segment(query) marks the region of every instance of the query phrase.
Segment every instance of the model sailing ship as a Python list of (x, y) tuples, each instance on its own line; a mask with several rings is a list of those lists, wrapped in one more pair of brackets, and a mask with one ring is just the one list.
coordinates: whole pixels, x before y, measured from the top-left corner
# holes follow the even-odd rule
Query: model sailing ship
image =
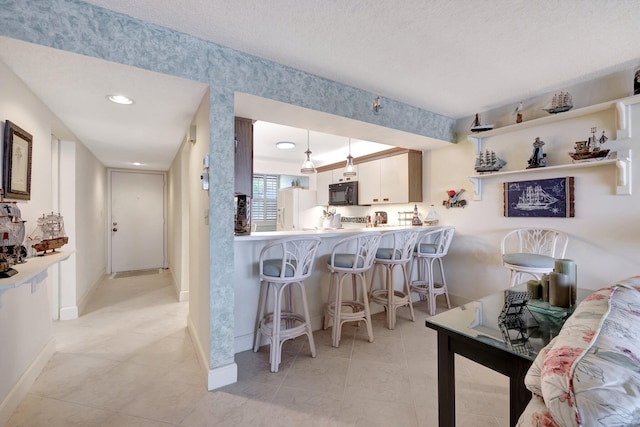
[(53, 211), (50, 215), (43, 214), (42, 217), (38, 218), (36, 228), (33, 233), (29, 236), (29, 240), (32, 244), (32, 248), (37, 252), (44, 252), (39, 255), (44, 255), (49, 250), (55, 253), (55, 249), (59, 248), (68, 243), (68, 237), (65, 235), (63, 217), (59, 214), (54, 214)]
[(475, 162), (475, 170), (480, 173), (487, 172), (495, 172), (500, 170), (506, 163), (505, 161), (501, 159), (492, 151), (486, 150), (484, 153), (480, 152)]
[(550, 103), (546, 105), (543, 109), (551, 114), (553, 114), (567, 111), (573, 108), (572, 97), (568, 92), (560, 92), (560, 94), (554, 94), (554, 95)]
[(492, 124), (486, 124), (482, 125), (480, 121), (480, 118), (478, 113), (476, 113), (475, 118), (471, 126), (470, 130), (473, 132), (478, 132), (487, 131), (493, 129), (494, 125)]
[(610, 151), (609, 149), (602, 149), (599, 147), (609, 139), (605, 135), (605, 131), (603, 131), (601, 136), (597, 140), (595, 135), (597, 128), (592, 126), (591, 130), (592, 136), (586, 141), (579, 141), (575, 143), (574, 152), (569, 154), (575, 162), (577, 161), (600, 160), (607, 158)]
[(533, 210), (543, 210), (547, 209), (553, 204), (559, 200), (545, 191), (540, 185), (532, 185), (526, 187), (522, 194), (519, 197), (518, 202), (515, 207), (515, 209), (528, 211)]
[(6, 278), (18, 273), (12, 266), (25, 262), (26, 255), (26, 248), (22, 245), (25, 235), (25, 231), (24, 220), (21, 219), (21, 213), (15, 202), (9, 202), (2, 200), (2, 190), (0, 190), (0, 278)]

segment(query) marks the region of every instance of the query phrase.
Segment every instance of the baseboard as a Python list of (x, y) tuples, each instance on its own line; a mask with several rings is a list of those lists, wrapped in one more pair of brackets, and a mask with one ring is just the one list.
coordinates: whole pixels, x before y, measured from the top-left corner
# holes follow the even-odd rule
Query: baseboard
[(237, 382), (237, 365), (235, 362), (228, 365), (213, 369), (209, 370), (208, 375), (208, 390), (210, 391), (227, 385), (232, 384)]
[(197, 356), (201, 366), (205, 372), (209, 372), (209, 358), (206, 354), (199, 339), (197, 332), (191, 318), (190, 313), (187, 317), (187, 328), (196, 351)]
[(178, 301), (181, 302), (185, 302), (189, 301), (189, 291), (179, 291), (178, 296)]
[(9, 419), (22, 400), (25, 398), (33, 384), (55, 352), (56, 348), (55, 342), (55, 338), (51, 338), (36, 357), (26, 371), (12, 388), (0, 405), (0, 425), (6, 425)]
[(174, 289), (175, 289), (178, 302), (184, 302), (189, 301), (189, 291), (187, 290), (182, 290), (178, 284), (179, 284), (179, 282), (175, 276), (174, 271), (170, 266), (169, 270), (171, 274)]
[(60, 321), (69, 320), (73, 320), (78, 318), (79, 314), (78, 306), (71, 306), (69, 307), (64, 307), (60, 308), (59, 315), (59, 319)]
[(228, 365), (212, 369), (209, 366), (209, 359), (201, 344), (190, 316), (188, 316), (187, 323), (187, 327), (195, 348), (200, 364), (207, 373), (207, 387), (209, 391), (237, 382), (237, 364), (233, 363)]

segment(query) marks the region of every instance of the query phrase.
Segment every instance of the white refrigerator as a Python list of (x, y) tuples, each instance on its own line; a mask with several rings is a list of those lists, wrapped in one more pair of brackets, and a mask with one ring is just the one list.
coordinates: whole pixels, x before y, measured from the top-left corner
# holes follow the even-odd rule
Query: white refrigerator
[(277, 222), (276, 231), (283, 231), (302, 230), (305, 224), (301, 223), (309, 216), (304, 213), (316, 205), (316, 191), (298, 188), (289, 188), (278, 191), (277, 200)]

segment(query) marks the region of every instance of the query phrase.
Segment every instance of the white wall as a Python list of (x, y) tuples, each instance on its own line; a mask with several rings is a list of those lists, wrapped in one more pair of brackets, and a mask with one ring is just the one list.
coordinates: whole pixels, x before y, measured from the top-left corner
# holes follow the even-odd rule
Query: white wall
[(188, 156), (189, 144), (184, 141), (172, 163), (168, 176), (168, 189), (167, 193), (168, 215), (168, 234), (167, 238), (168, 252), (168, 265), (171, 272), (179, 301), (187, 301), (189, 297), (189, 216), (188, 181), (183, 174), (188, 172)]
[(208, 209), (209, 193), (202, 190), (200, 179), (203, 165), (203, 157), (209, 150), (209, 93), (207, 92), (204, 96), (195, 117), (194, 123), (197, 127), (196, 134), (197, 144), (186, 143), (178, 154), (188, 159), (188, 167), (183, 169), (182, 176), (187, 183), (188, 199), (188, 223), (189, 227), (188, 236), (189, 254), (188, 258), (189, 284), (189, 311), (188, 326), (198, 354), (204, 368), (209, 370), (210, 364), (210, 296), (209, 273), (209, 235), (208, 226), (205, 222), (205, 213)]
[[(52, 339), (51, 317), (47, 290), (51, 282), (51, 277), (47, 277), (36, 289), (33, 294), (29, 285), (9, 290), (1, 296), (0, 319), (0, 403), (0, 425), (7, 421), (3, 417), (12, 411), (16, 403), (15, 394), (9, 396), (12, 390), (24, 374), (27, 384), (35, 379), (37, 369), (29, 371), (32, 364), (40, 358), (46, 360), (50, 355)], [(32, 231), (38, 217), (43, 213), (52, 210), (51, 165), (51, 134), (52, 122), (57, 120), (33, 94), (4, 64), (0, 62), (0, 106), (1, 134), (4, 135), (4, 121), (8, 119), (30, 133), (33, 138), (31, 200), (18, 203), (28, 234)]]
[[(76, 318), (78, 300), (85, 297), (104, 272), (105, 264), (104, 216), (105, 196), (105, 169), (77, 139), (6, 65), (0, 61), (0, 119), (4, 130), (4, 120), (8, 119), (33, 135), (31, 200), (18, 203), (28, 234), (33, 231), (37, 218), (44, 213), (59, 210), (64, 217), (69, 243), (64, 250), (78, 250), (58, 267), (50, 267), (48, 277), (32, 289), (28, 284), (8, 291), (1, 296), (0, 317), (0, 425), (4, 424), (48, 360), (55, 349), (51, 319), (58, 316), (50, 311), (51, 297), (59, 298), (60, 318)], [(52, 287), (60, 285), (60, 294)], [(58, 151), (52, 152), (52, 145)]]
[[(501, 265), (500, 244), (503, 235), (511, 229), (527, 226), (544, 226), (558, 229), (568, 233), (570, 239), (566, 257), (577, 261), (579, 286), (595, 290), (623, 278), (640, 273), (636, 262), (640, 257), (640, 224), (636, 219), (640, 209), (640, 171), (638, 143), (640, 139), (640, 107), (636, 105), (632, 109), (632, 128), (635, 132), (631, 139), (614, 141), (615, 111), (609, 111), (493, 137), (488, 141), (487, 146), (508, 162), (503, 171), (525, 169), (533, 148), (532, 144), (536, 136), (546, 142), (544, 148), (548, 155), (548, 165), (572, 163), (568, 153), (573, 150), (574, 142), (588, 138), (592, 126), (605, 131), (610, 138), (605, 147), (614, 150), (629, 148), (637, 150), (633, 153), (633, 196), (615, 196), (616, 170), (614, 165), (561, 171), (541, 171), (533, 175), (519, 175), (493, 178), (483, 182), (482, 201), (472, 201), (473, 187), (467, 177), (476, 173), (473, 169), (475, 157), (473, 145), (465, 138), (471, 118), (461, 120), (458, 145), (431, 152), (424, 179), (433, 195), (442, 223), (456, 226), (456, 232), (445, 267), (450, 292), (461, 300), (477, 298), (508, 286), (508, 271)], [(502, 182), (524, 180), (575, 176), (575, 218), (507, 218), (503, 216)], [(609, 77), (569, 88), (577, 108), (629, 95), (633, 77), (625, 78), (625, 73), (618, 73)], [(495, 123), (499, 127), (514, 123), (516, 118), (510, 114), (515, 104), (482, 115), (482, 122)], [(466, 188), (467, 207), (446, 210), (439, 204), (446, 199), (446, 190)], [(546, 112), (539, 110), (554, 93), (550, 93), (525, 102), (525, 120), (547, 116)]]
[(93, 288), (102, 278), (106, 270), (106, 220), (107, 174), (106, 169), (85, 146), (79, 143), (75, 143), (75, 171), (76, 175), (75, 188), (75, 222), (65, 221), (75, 224), (76, 246), (76, 265), (77, 301), (83, 305)]

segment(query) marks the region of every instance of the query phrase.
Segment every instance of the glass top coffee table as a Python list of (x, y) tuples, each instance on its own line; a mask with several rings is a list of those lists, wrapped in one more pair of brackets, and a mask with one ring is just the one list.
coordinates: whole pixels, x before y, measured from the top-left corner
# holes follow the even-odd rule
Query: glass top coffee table
[[(572, 308), (551, 307), (548, 303), (538, 300), (527, 301), (523, 297), (526, 293), (526, 286), (522, 285), (499, 292), (426, 319), (426, 326), (438, 332), (438, 385), (439, 423), (440, 427), (455, 426), (455, 376), (454, 355), (458, 354), (509, 377), (510, 381), (510, 425), (515, 425), (519, 417), (531, 398), (531, 392), (526, 389), (523, 378), (539, 351), (557, 335), (565, 321), (574, 312)], [(578, 289), (577, 296), (578, 302), (590, 294), (589, 290)], [(505, 311), (505, 294), (510, 303)]]

